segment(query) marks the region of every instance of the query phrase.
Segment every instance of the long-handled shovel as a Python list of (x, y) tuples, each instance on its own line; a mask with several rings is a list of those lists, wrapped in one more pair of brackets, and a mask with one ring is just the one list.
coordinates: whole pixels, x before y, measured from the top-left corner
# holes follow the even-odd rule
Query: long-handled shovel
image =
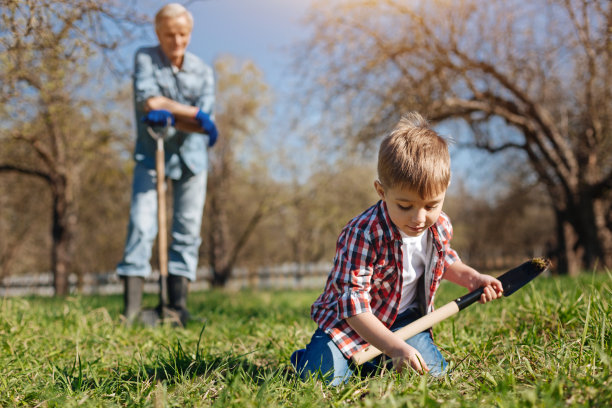
[[(396, 331), (395, 334), (406, 340), (457, 313), (477, 301), (483, 293), (483, 288), (479, 288), (446, 304), (433, 312), (422, 317), (408, 325)], [(501, 282), (503, 286), (503, 295), (508, 296), (515, 292), (536, 277), (550, 266), (550, 261), (540, 258), (534, 258), (507, 272), (498, 278)], [(360, 365), (383, 353), (375, 347), (371, 345), (352, 355), (352, 360), (356, 365)]]
[(160, 290), (158, 307), (154, 309), (145, 309), (141, 311), (141, 322), (148, 326), (156, 326), (157, 324), (173, 314), (168, 308), (168, 268), (167, 245), (167, 230), (166, 207), (165, 180), (165, 159), (164, 142), (167, 136), (170, 125), (169, 119), (163, 133), (154, 132), (150, 126), (146, 129), (156, 142), (156, 172), (157, 176), (156, 185), (157, 194), (158, 242), (158, 254), (160, 274), (159, 282)]

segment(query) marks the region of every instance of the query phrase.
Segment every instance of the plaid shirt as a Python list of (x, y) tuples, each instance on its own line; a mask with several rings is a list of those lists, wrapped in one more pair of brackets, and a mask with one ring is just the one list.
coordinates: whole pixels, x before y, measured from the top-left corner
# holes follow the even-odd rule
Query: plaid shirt
[[(372, 312), (387, 328), (392, 325), (398, 314), (402, 289), (402, 241), (400, 233), (390, 220), (384, 201), (379, 202), (351, 221), (344, 227), (337, 242), (333, 269), (328, 278), (324, 291), (311, 307), (311, 317), (331, 338), (347, 358), (368, 345), (348, 324), (345, 319), (364, 312)], [(439, 219), (429, 230), (431, 236), (427, 251), (426, 269), (423, 275), (425, 292), (417, 296), (422, 299), (428, 313), (433, 310), (434, 295), (439, 285), (445, 270), (460, 257), (450, 246), (450, 240), (452, 236), (452, 225), (446, 214), (441, 213)]]

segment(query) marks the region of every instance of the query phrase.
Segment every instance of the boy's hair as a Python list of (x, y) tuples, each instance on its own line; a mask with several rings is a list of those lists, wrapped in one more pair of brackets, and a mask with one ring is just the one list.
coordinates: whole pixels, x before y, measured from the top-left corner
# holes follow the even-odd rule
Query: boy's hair
[(193, 16), (185, 7), (180, 4), (176, 3), (169, 3), (164, 6), (159, 10), (155, 16), (155, 29), (157, 30), (162, 20), (166, 18), (175, 18), (181, 16), (186, 16), (189, 23), (193, 29)]
[(451, 173), (450, 168), (450, 157), (446, 140), (431, 128), (427, 120), (414, 111), (403, 116), (391, 133), (383, 139), (380, 146), (378, 158), (378, 173), (379, 181), (384, 188), (407, 188), (417, 192), (424, 199), (434, 197), (445, 191), (449, 187)]

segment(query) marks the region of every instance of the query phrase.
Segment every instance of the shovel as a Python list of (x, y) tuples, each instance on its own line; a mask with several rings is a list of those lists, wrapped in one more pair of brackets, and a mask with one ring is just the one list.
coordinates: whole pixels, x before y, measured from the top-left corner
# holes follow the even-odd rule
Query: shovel
[(165, 186), (165, 161), (164, 142), (167, 137), (171, 124), (169, 119), (162, 133), (155, 132), (151, 127), (147, 127), (147, 131), (156, 142), (156, 156), (155, 156), (157, 180), (156, 179), (157, 200), (158, 204), (157, 208), (158, 228), (158, 254), (160, 275), (159, 280), (160, 291), (159, 294), (159, 305), (153, 309), (145, 309), (141, 311), (140, 319), (143, 324), (153, 327), (164, 321), (169, 320), (173, 321), (177, 318), (176, 313), (168, 308), (168, 271), (167, 238), (166, 201)]
[[(452, 301), (395, 332), (404, 341), (442, 321), (452, 316), (477, 301), (483, 293), (484, 289), (480, 288)], [(534, 258), (507, 272), (497, 279), (501, 281), (503, 288), (503, 295), (507, 297), (525, 285), (536, 277), (550, 266), (550, 261), (542, 258)], [(351, 358), (356, 365), (360, 365), (383, 353), (375, 347), (370, 345), (354, 354)]]

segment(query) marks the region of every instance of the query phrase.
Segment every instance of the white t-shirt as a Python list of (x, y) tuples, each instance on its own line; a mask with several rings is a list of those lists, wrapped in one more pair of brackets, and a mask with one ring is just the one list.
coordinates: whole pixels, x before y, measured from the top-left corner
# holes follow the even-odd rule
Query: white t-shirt
[(425, 268), (426, 250), (428, 231), (416, 237), (409, 236), (400, 231), (402, 237), (403, 269), (402, 273), (403, 277), (403, 282), (401, 298), (399, 309), (399, 313), (404, 311), (415, 302), (417, 295), (417, 284), (419, 279), (424, 272)]

